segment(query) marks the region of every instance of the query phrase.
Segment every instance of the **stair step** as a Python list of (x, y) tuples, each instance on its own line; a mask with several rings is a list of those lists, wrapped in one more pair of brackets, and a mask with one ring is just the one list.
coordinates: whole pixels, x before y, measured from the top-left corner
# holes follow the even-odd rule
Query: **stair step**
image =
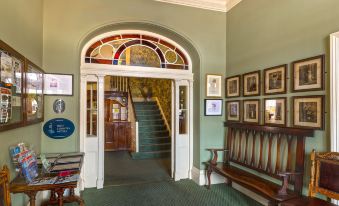
[(136, 112), (137, 118), (138, 116), (149, 115), (161, 115), (161, 114), (160, 110), (137, 110)]
[(140, 104), (138, 105), (139, 104), (135, 105), (135, 109), (138, 110), (154, 110), (158, 109), (158, 105), (154, 104), (142, 105)]
[(157, 105), (157, 102), (153, 101), (150, 101), (146, 102), (134, 102), (135, 105)]
[(166, 150), (164, 151), (147, 152), (145, 152), (131, 153), (133, 159), (144, 159), (161, 158), (169, 158), (171, 155), (171, 150)]
[(170, 150), (171, 148), (171, 144), (169, 143), (164, 143), (162, 144), (154, 144), (140, 145), (139, 150), (141, 152), (146, 152), (157, 151)]
[(138, 121), (139, 125), (139, 127), (141, 127), (151, 125), (159, 125), (164, 124), (164, 122), (161, 118), (160, 120), (140, 120)]
[(169, 132), (167, 130), (163, 130), (161, 131), (142, 131), (140, 132), (139, 130), (139, 139), (148, 138), (160, 137), (164, 137), (169, 136)]
[(167, 129), (165, 125), (163, 124), (161, 125), (145, 125), (141, 126), (140, 124), (139, 128), (139, 132), (145, 132), (158, 131), (162, 131)]
[(138, 122), (140, 120), (161, 120), (162, 118), (163, 117), (159, 114), (155, 115), (137, 115)]
[(143, 138), (139, 139), (139, 141), (140, 145), (153, 144), (169, 143), (171, 143), (171, 141), (170, 137), (166, 136), (168, 137), (164, 137), (148, 138)]

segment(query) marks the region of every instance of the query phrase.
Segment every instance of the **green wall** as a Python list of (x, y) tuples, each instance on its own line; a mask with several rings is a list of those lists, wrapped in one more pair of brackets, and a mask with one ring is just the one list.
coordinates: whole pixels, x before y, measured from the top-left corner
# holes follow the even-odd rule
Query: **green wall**
[[(244, 0), (227, 13), (227, 62), (226, 75), (231, 76), (257, 70), (262, 70), (274, 66), (288, 63), (290, 72), (291, 70), (290, 63), (295, 60), (306, 58), (321, 54), (326, 54), (326, 73), (325, 77), (326, 87), (326, 91), (310, 92), (290, 93), (290, 84), (288, 84), (288, 94), (275, 96), (290, 96), (326, 94), (325, 130), (321, 131), (316, 131), (314, 138), (307, 138), (306, 143), (306, 174), (304, 180), (304, 186), (308, 184), (308, 179), (310, 167), (309, 156), (310, 152), (314, 148), (318, 151), (330, 151), (329, 106), (330, 99), (329, 94), (329, 35), (334, 32), (339, 31), (339, 1), (335, 0), (327, 0), (323, 1), (313, 0), (286, 0), (282, 1), (276, 0)], [(291, 112), (288, 113), (289, 125), (290, 127), (292, 119)], [(288, 109), (291, 110), (291, 100), (289, 97)]]
[[(28, 1), (24, 0), (0, 0), (0, 8), (2, 8), (0, 14), (0, 39), (7, 43), (16, 50), (36, 64), (42, 67), (42, 4), (42, 0), (32, 0)], [(12, 166), (9, 155), (9, 146), (21, 142), (26, 142), (34, 146), (35, 150), (38, 152), (40, 151), (41, 137), (41, 124), (37, 124), (30, 126), (16, 129), (0, 133), (0, 166), (7, 164), (11, 169), (12, 178), (14, 177), (15, 173)], [(23, 201), (27, 200), (24, 195), (12, 195), (13, 206), (20, 205), (24, 205)]]
[(92, 37), (103, 32), (119, 29), (145, 29), (169, 37), (183, 46), (190, 54), (193, 60), (194, 84), (194, 166), (200, 168), (200, 162), (209, 157), (204, 148), (212, 146), (221, 146), (223, 142), (223, 135), (224, 129), (222, 125), (223, 117), (204, 117), (202, 107), (205, 96), (205, 73), (211, 73), (224, 74), (226, 65), (226, 14), (224, 13), (162, 3), (151, 0), (131, 0), (127, 1), (109, 0), (75, 0), (71, 1), (61, 0), (44, 0), (44, 39), (43, 64), (47, 72), (64, 73), (71, 73), (75, 75), (74, 97), (62, 97), (66, 102), (66, 113), (59, 115), (53, 114), (51, 106), (56, 97), (47, 97), (46, 102), (45, 115), (46, 120), (57, 117), (64, 117), (73, 120), (77, 130), (71, 137), (63, 140), (52, 140), (42, 134), (42, 150), (51, 152), (62, 151), (73, 151), (78, 149), (79, 135), (79, 93), (79, 82), (80, 52), (83, 45)]

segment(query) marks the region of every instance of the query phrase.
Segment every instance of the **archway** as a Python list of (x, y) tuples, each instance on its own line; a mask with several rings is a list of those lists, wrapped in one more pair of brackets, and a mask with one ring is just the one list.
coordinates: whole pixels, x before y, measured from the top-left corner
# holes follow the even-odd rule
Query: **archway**
[[(191, 178), (191, 171), (193, 164), (193, 103), (194, 99), (193, 94), (193, 75), (192, 71), (193, 65), (192, 60), (188, 52), (179, 44), (163, 35), (143, 30), (116, 30), (97, 35), (87, 41), (82, 50), (80, 72), (81, 70), (80, 115), (80, 150), (86, 153), (83, 178), (85, 179), (85, 185), (81, 186), (103, 188), (104, 161), (103, 138), (103, 92), (104, 76), (109, 75), (114, 76), (137, 77), (160, 78), (172, 79), (174, 83), (172, 87), (176, 94), (172, 97), (175, 103), (179, 98), (179, 88), (184, 86), (188, 88), (189, 109), (188, 114), (189, 129), (188, 133), (184, 135), (179, 133), (177, 129), (179, 124), (178, 119), (174, 117), (172, 135), (172, 173), (175, 180), (186, 178)], [(126, 48), (137, 45), (141, 45), (154, 50), (158, 56), (161, 62), (159, 67), (127, 65), (119, 63), (120, 56)], [(98, 86), (98, 133), (96, 137), (88, 137), (86, 132), (86, 92), (87, 82), (97, 82)], [(128, 39), (121, 45), (116, 48), (111, 59), (90, 59), (93, 51), (103, 45), (107, 45), (107, 42), (112, 42), (118, 35), (121, 40), (123, 36), (132, 39)], [(165, 59), (164, 54), (166, 55), (165, 51), (159, 51), (160, 46), (156, 46), (156, 42), (166, 46), (174, 51), (181, 59), (181, 65), (173, 64)], [(182, 111), (178, 103), (172, 106), (175, 115)]]

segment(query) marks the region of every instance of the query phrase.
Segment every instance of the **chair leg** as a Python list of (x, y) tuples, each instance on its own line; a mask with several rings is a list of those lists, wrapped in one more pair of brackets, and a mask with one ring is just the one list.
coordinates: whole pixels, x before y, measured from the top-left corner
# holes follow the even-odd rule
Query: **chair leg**
[(208, 166), (207, 175), (208, 180), (208, 184), (207, 189), (210, 189), (211, 180), (211, 176), (212, 170), (211, 166)]

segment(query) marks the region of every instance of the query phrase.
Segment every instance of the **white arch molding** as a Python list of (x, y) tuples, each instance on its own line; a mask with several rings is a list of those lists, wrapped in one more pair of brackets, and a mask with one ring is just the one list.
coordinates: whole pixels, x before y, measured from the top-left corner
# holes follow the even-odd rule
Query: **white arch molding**
[[(80, 188), (91, 187), (103, 188), (104, 178), (104, 96), (103, 80), (106, 75), (115, 76), (154, 78), (163, 78), (172, 80), (172, 135), (172, 153), (172, 176), (176, 180), (192, 177), (193, 157), (193, 84), (192, 61), (191, 57), (185, 49), (174, 41), (164, 36), (152, 32), (141, 30), (116, 30), (98, 35), (87, 42), (82, 49), (81, 53), (80, 74), (81, 72), (80, 91), (80, 151), (85, 153), (84, 168), (81, 177)], [(138, 34), (147, 35), (160, 38), (172, 44), (182, 51), (186, 57), (189, 65), (188, 70), (181, 70), (160, 68), (148, 67), (118, 65), (113, 65), (86, 63), (85, 58), (86, 52), (92, 44), (106, 37), (114, 36), (120, 34)], [(98, 82), (98, 133), (97, 137), (87, 137), (86, 126), (86, 98), (87, 92), (86, 90), (87, 82)], [(175, 103), (178, 98), (178, 88), (183, 85), (187, 86), (189, 93), (188, 97), (189, 105), (189, 132), (185, 135), (179, 135), (177, 128), (177, 116), (179, 107)]]

